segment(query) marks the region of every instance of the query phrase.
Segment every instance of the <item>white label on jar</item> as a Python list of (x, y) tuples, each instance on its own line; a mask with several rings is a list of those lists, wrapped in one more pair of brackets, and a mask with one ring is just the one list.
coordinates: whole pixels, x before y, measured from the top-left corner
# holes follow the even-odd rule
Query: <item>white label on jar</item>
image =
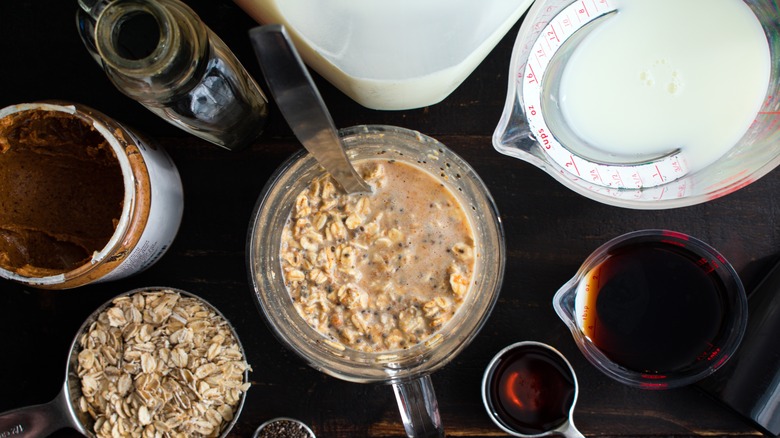
[(95, 281), (100, 282), (120, 279), (142, 271), (152, 265), (163, 256), (170, 246), (177, 234), (183, 213), (183, 188), (178, 170), (168, 154), (161, 148), (148, 145), (125, 127), (126, 131), (136, 144), (145, 162), (150, 180), (151, 200), (148, 221), (137, 244), (120, 264), (109, 273)]

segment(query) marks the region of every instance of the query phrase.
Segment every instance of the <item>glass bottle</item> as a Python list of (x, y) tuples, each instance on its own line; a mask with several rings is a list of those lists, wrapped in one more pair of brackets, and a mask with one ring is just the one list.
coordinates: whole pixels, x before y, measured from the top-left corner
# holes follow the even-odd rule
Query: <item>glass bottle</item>
[(235, 150), (247, 146), (262, 132), (267, 115), (267, 97), (221, 39), (208, 28), (190, 8), (178, 0), (80, 0), (81, 9), (77, 13), (77, 23), (81, 37), (90, 53), (102, 66), (112, 82), (118, 89), (170, 123), (190, 133), (227, 149)]

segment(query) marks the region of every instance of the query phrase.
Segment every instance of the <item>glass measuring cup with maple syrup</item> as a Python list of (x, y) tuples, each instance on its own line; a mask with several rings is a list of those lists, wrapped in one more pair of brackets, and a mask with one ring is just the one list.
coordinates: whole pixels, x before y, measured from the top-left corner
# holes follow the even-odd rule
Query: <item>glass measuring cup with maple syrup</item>
[(646, 389), (665, 389), (690, 384), (714, 372), (728, 360), (741, 341), (747, 323), (747, 303), (743, 286), (736, 272), (723, 256), (704, 242), (682, 233), (665, 230), (642, 230), (620, 236), (604, 244), (588, 257), (575, 276), (558, 291), (553, 300), (555, 310), (571, 331), (578, 346), (589, 361), (607, 375), (623, 383)]
[(548, 345), (539, 342), (527, 341), (509, 345), (496, 354), (485, 371), (482, 384), (482, 399), (490, 418), (499, 428), (513, 436), (524, 437), (546, 436), (552, 432), (569, 438), (583, 437), (575, 427), (571, 417), (577, 397), (578, 387), (576, 376), (572, 367), (563, 355)]

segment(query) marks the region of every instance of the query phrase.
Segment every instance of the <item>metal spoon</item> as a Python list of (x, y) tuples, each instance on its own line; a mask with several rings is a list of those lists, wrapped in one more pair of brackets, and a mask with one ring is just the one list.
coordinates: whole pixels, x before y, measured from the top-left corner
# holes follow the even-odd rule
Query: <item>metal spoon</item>
[(371, 192), (371, 188), (358, 174), (350, 163), (331, 117), (318, 90), (283, 26), (276, 24), (255, 27), (249, 33), (252, 44), (271, 93), (284, 117), (300, 142), (333, 177), (347, 193)]

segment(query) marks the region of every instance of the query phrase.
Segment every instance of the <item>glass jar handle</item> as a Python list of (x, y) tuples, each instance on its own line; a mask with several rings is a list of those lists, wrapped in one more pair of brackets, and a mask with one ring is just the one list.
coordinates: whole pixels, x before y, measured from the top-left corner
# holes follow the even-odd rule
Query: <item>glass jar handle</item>
[(425, 437), (444, 437), (444, 430), (439, 413), (438, 406), (432, 382), (429, 374), (416, 379), (392, 384), (407, 436), (412, 438)]

